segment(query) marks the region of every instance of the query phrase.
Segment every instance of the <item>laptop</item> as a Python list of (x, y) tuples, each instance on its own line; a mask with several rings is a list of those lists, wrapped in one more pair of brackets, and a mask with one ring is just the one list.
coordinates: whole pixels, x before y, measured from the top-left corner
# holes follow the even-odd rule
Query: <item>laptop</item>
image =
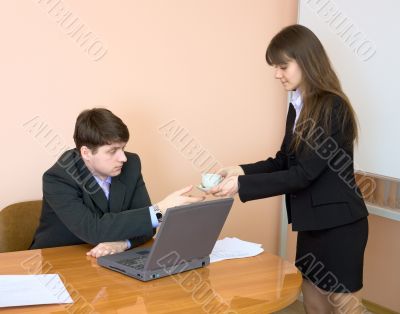
[(171, 208), (167, 210), (152, 246), (147, 248), (145, 247), (140, 247), (112, 255), (104, 256), (97, 259), (99, 265), (143, 281), (148, 281), (193, 269), (207, 266), (210, 262), (209, 256), (218, 238), (233, 203), (233, 198), (224, 198), (215, 200), (207, 201)]

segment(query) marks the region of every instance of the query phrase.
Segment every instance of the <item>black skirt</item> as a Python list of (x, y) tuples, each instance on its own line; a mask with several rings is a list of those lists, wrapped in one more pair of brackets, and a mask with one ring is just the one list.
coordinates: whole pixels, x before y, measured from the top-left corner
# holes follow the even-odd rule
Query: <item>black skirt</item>
[(368, 237), (368, 221), (366, 217), (353, 223), (341, 226), (323, 230), (311, 231), (302, 231), (298, 232), (296, 256), (296, 266), (302, 272), (303, 278), (310, 281), (322, 290), (337, 293), (348, 293), (355, 292), (361, 289), (363, 285), (363, 269), (364, 253)]

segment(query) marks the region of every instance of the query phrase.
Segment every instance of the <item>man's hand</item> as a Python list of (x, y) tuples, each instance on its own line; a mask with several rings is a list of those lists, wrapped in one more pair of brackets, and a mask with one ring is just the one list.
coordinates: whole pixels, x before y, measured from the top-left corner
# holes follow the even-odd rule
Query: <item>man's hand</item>
[(238, 181), (238, 176), (236, 175), (232, 175), (234, 176), (230, 176), (222, 181), (221, 183), (211, 189), (207, 191), (207, 194), (212, 194), (215, 196), (225, 197), (228, 196), (232, 196), (237, 193), (239, 188)]
[(193, 186), (187, 186), (187, 187), (172, 193), (165, 198), (157, 204), (163, 215), (164, 215), (166, 210), (170, 208), (178, 206), (185, 205), (202, 201), (206, 198), (204, 197), (196, 197), (189, 195), (184, 195), (192, 190)]
[(127, 245), (126, 241), (119, 241), (115, 242), (106, 242), (100, 243), (95, 247), (85, 254), (87, 255), (98, 258), (99, 257), (125, 251), (127, 249)]

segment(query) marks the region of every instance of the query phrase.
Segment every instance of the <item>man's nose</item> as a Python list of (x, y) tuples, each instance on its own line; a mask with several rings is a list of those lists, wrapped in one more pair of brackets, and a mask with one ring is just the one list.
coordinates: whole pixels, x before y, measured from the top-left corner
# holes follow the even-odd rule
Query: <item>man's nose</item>
[(121, 150), (118, 157), (119, 161), (124, 162), (128, 161), (127, 160), (126, 156), (124, 151)]

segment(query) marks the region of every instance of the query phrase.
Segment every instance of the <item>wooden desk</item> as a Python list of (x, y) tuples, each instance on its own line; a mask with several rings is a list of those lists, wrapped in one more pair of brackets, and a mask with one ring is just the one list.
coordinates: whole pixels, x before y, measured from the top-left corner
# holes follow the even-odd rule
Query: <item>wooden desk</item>
[(61, 277), (75, 303), (71, 304), (5, 308), (0, 309), (0, 313), (116, 313), (120, 314), (131, 313), (179, 313), (183, 314), (206, 313), (212, 314), (257, 313), (270, 313), (283, 308), (295, 301), (299, 293), (302, 279), (301, 275), (293, 265), (276, 256), (266, 253), (251, 258), (231, 260), (214, 263), (205, 268), (194, 270), (144, 283), (116, 272), (97, 266), (95, 258), (88, 257), (84, 254), (91, 248), (87, 245), (72, 246), (39, 250), (0, 253), (0, 274), (27, 274), (58, 273)]

